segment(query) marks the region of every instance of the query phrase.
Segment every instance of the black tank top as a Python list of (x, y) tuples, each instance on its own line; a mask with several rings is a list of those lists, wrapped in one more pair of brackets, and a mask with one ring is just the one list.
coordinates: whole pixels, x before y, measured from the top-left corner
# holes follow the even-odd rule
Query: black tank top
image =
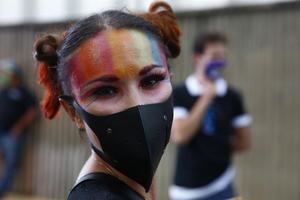
[(103, 173), (94, 173), (88, 174), (81, 178), (79, 182), (74, 186), (68, 196), (68, 200), (144, 200), (144, 198), (137, 193), (124, 183), (118, 179), (110, 175)]

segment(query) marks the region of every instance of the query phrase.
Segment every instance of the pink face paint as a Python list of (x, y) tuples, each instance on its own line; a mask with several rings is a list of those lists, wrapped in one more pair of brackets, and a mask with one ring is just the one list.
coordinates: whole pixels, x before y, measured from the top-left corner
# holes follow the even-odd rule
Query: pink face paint
[(80, 46), (80, 47), (69, 61), (69, 71), (72, 90), (78, 99), (80, 96), (81, 90), (86, 83), (100, 78), (107, 75), (116, 77), (121, 80), (137, 78), (140, 71), (145, 67), (156, 65), (164, 67), (167, 67), (167, 61), (163, 50), (160, 43), (150, 34), (146, 34), (140, 31), (134, 30), (123, 29), (121, 30), (104, 31), (100, 33)]

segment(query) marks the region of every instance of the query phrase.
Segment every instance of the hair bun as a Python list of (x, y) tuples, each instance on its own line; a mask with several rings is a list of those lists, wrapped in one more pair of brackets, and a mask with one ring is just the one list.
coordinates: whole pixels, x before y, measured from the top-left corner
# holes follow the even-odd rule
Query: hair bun
[(47, 35), (42, 38), (38, 40), (34, 46), (35, 48), (35, 53), (34, 55), (37, 60), (41, 62), (45, 62), (48, 66), (53, 66), (57, 64), (58, 58), (56, 50), (58, 49), (60, 41), (58, 38), (58, 37), (51, 35)]
[(56, 72), (49, 68), (57, 65), (58, 61), (57, 49), (58, 49), (62, 40), (57, 36), (51, 35), (47, 35), (39, 39), (38, 39), (34, 46), (35, 51), (34, 55), (36, 60), (38, 61), (37, 66), (38, 64), (38, 82), (43, 86), (45, 90), (43, 99), (41, 107), (45, 117), (49, 119), (54, 118), (58, 111), (60, 107), (60, 103), (58, 97), (59, 93), (61, 92), (57, 82), (57, 76)]
[(154, 13), (158, 12), (167, 11), (173, 13), (173, 11), (170, 5), (165, 2), (161, 1), (157, 1), (159, 2), (154, 2), (150, 5), (149, 10), (149, 12), (154, 12)]
[(148, 13), (142, 15), (140, 16), (149, 22), (158, 29), (162, 42), (165, 44), (169, 51), (169, 57), (174, 58), (178, 56), (180, 52), (180, 43), (179, 38), (181, 34), (179, 27), (176, 21), (176, 18), (170, 5), (165, 2), (158, 1), (151, 4)]

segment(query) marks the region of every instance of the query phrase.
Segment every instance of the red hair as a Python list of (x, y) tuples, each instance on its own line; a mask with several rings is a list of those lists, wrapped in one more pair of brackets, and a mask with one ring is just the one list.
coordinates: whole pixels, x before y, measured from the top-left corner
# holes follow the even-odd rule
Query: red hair
[(158, 1), (160, 2), (155, 2), (150, 5), (149, 12), (144, 14), (140, 15), (143, 19), (149, 22), (155, 27), (156, 27), (160, 34), (162, 41), (167, 47), (169, 51), (171, 59), (172, 58), (174, 58), (178, 56), (180, 52), (180, 43), (179, 38), (181, 33), (178, 25), (176, 21), (176, 18), (169, 4), (162, 2)]
[(48, 35), (38, 40), (35, 44), (34, 47), (36, 51), (35, 53), (35, 57), (38, 61), (38, 70), (37, 77), (38, 83), (42, 85), (45, 90), (43, 99), (41, 103), (41, 107), (45, 117), (49, 119), (54, 118), (58, 111), (60, 107), (59, 96), (61, 90), (57, 84), (56, 67), (58, 59), (57, 55), (56, 50), (59, 46), (62, 40), (58, 36)]

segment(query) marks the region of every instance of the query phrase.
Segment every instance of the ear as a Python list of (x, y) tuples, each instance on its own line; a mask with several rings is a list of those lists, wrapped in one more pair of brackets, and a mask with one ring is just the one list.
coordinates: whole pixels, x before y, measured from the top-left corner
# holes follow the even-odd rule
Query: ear
[(60, 103), (69, 116), (75, 123), (78, 128), (78, 129), (83, 130), (85, 130), (84, 124), (82, 119), (80, 118), (79, 114), (75, 111), (74, 107), (70, 104), (70, 102), (62, 98), (59, 99)]

